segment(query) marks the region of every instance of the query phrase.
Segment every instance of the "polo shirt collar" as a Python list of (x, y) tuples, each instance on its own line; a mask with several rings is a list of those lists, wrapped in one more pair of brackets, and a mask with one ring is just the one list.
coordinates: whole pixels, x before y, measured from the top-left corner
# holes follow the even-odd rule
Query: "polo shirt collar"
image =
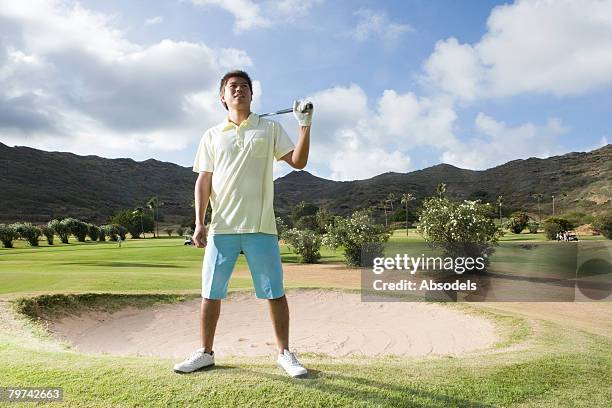
[(222, 131), (226, 131), (240, 127), (251, 127), (253, 128), (258, 126), (259, 122), (259, 117), (256, 113), (251, 112), (248, 118), (244, 121), (238, 126), (232, 122), (227, 117), (222, 124), (223, 126)]

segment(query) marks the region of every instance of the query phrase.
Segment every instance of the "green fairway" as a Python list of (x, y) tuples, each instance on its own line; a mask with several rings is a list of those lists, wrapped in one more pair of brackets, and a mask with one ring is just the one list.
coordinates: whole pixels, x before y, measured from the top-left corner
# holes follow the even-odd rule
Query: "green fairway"
[[(271, 357), (221, 357), (215, 369), (182, 376), (171, 371), (174, 360), (155, 357), (85, 355), (63, 347), (45, 333), (40, 326), (21, 317), (14, 318), (8, 298), (16, 298), (25, 293), (101, 292), (158, 294), (151, 297), (84, 297), (68, 304), (44, 297), (39, 303), (26, 302), (21, 310), (32, 314), (36, 308), (62, 309), (87, 305), (92, 307), (115, 308), (128, 304), (144, 307), (159, 302), (176, 302), (183, 298), (164, 294), (181, 293), (197, 296), (200, 289), (202, 250), (182, 244), (178, 237), (141, 240), (129, 240), (119, 249), (115, 243), (77, 243), (31, 248), (18, 241), (15, 249), (0, 249), (0, 383), (4, 386), (62, 386), (66, 402), (52, 406), (91, 407), (183, 407), (187, 406), (324, 407), (401, 407), (605, 407), (609, 405), (612, 358), (610, 337), (596, 334), (541, 318), (524, 318), (512, 312), (467, 304), (449, 305), (470, 313), (483, 314), (497, 324), (501, 339), (492, 349), (455, 356), (408, 358), (393, 357), (371, 358), (347, 357), (337, 358), (309, 353), (300, 353), (301, 359), (311, 372), (306, 379), (290, 379), (277, 369)], [(502, 242), (498, 254), (500, 262), (519, 267), (530, 261), (512, 251), (521, 251), (520, 246)], [(389, 247), (409, 243), (412, 248), (428, 249), (422, 239), (411, 230), (407, 238), (404, 231), (395, 231)], [(343, 252), (324, 249), (322, 263), (341, 262)], [(539, 242), (528, 234), (521, 234), (538, 244), (538, 252), (569, 243)], [(233, 277), (231, 289), (251, 288), (250, 278)], [(283, 246), (281, 255), (285, 263), (297, 262), (297, 257)], [(236, 267), (246, 269), (246, 260), (241, 256)]]

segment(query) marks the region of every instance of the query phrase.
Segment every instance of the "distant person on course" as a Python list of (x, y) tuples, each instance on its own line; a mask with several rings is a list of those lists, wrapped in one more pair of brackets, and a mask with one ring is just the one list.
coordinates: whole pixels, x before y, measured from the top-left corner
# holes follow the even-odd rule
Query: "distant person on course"
[[(227, 296), (228, 283), (239, 254), (243, 251), (250, 269), (257, 298), (267, 299), (279, 353), (276, 363), (293, 377), (306, 375), (307, 371), (289, 350), (289, 312), (284, 290), (282, 269), (273, 204), (273, 159), (286, 161), (292, 168), (303, 169), (308, 161), (311, 123), (313, 112), (312, 104), (306, 109), (308, 101), (295, 101), (292, 111), (298, 122), (298, 140), (295, 146), (279, 123), (262, 118), (251, 112), (252, 82), (246, 71), (230, 71), (220, 81), (220, 101), (228, 111), (228, 116), (223, 122), (207, 130), (201, 139), (192, 170), (199, 173), (195, 186), (196, 227), (192, 238), (197, 248), (206, 248), (203, 263), (201, 317), (201, 347), (184, 361), (173, 366), (176, 373), (187, 373), (214, 365), (213, 341), (220, 312), (221, 300)], [(208, 232), (204, 220), (209, 199), (212, 209), (212, 217)]]

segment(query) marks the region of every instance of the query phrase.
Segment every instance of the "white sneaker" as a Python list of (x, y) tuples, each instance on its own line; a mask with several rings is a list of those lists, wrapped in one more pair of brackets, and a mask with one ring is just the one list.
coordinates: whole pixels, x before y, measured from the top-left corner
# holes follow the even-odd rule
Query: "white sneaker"
[(188, 373), (193, 372), (206, 367), (214, 366), (214, 350), (209, 354), (204, 351), (204, 348), (199, 348), (188, 358), (184, 361), (175, 365), (173, 368), (174, 372), (181, 373)]
[(278, 355), (277, 363), (279, 367), (283, 369), (292, 377), (304, 376), (307, 372), (307, 368), (306, 370), (297, 359), (294, 353), (292, 353), (288, 350), (284, 349), (282, 354)]

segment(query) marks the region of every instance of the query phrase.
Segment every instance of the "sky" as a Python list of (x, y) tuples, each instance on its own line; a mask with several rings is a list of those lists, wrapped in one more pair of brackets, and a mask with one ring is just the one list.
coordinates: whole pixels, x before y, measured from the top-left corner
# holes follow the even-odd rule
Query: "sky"
[[(219, 78), (230, 69), (245, 69), (254, 80), (253, 112), (263, 113), (290, 107), (295, 99), (310, 98), (314, 103), (310, 158), (306, 170), (321, 177), (337, 180), (366, 179), (385, 172), (407, 172), (443, 163), (474, 170), (486, 169), (512, 160), (592, 150), (612, 141), (612, 1), (554, 0), (504, 2), (480, 0), (476, 1), (263, 0), (82, 0), (0, 0), (0, 143), (111, 158), (128, 157), (139, 161), (151, 158), (191, 167), (199, 140), (206, 129), (222, 121), (226, 115), (218, 96)], [(291, 114), (275, 117), (296, 142), (298, 124)], [(291, 171), (286, 163), (276, 163), (274, 173), (277, 178)]]

